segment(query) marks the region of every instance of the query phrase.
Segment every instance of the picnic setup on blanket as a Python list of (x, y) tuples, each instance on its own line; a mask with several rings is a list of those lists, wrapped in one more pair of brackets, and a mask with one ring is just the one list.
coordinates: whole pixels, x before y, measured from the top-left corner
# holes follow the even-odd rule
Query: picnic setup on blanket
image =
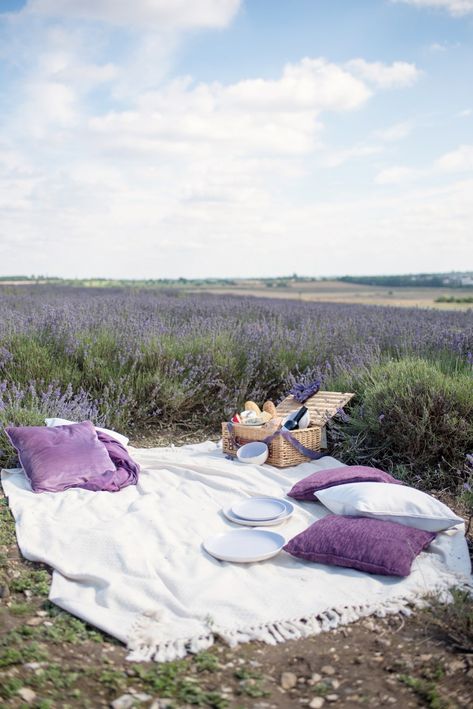
[(223, 441), (143, 449), (131, 447), (124, 435), (83, 422), (46, 419), (46, 426), (8, 427), (4, 430), (18, 455), (19, 467), (1, 471), (1, 482), (15, 520), (18, 544), (25, 559), (45, 563), (53, 569), (49, 599), (58, 606), (126, 643), (131, 661), (170, 661), (209, 648), (219, 637), (231, 645), (255, 640), (273, 644), (314, 635), (374, 614), (405, 613), (425, 604), (429, 596), (448, 602), (453, 587), (473, 588), (463, 519), (436, 498), (402, 483), (386, 472), (373, 467), (346, 465), (323, 452), (325, 424), (353, 397), (350, 393), (322, 392), (316, 384), (296, 387), (280, 404), (246, 402), (243, 410), (222, 425)]

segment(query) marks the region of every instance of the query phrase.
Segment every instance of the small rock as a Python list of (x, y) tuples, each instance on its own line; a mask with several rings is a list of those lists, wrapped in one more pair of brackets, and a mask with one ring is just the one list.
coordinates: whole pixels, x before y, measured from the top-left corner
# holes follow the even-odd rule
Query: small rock
[(33, 702), (36, 698), (36, 693), (32, 690), (30, 688), (24, 687), (19, 689), (17, 693), (25, 702), (29, 704)]
[(384, 661), (384, 656), (382, 655), (374, 655), (372, 658), (373, 661), (379, 663), (385, 662)]
[(387, 698), (387, 703), (391, 704), (395, 704), (397, 703), (397, 699), (395, 697), (391, 696), (390, 696), (388, 697)]
[(284, 689), (287, 690), (291, 689), (295, 687), (297, 683), (297, 677), (294, 673), (290, 672), (283, 672), (281, 676), (280, 686)]
[(22, 666), (26, 669), (32, 670), (34, 671), (39, 669), (47, 664), (48, 663), (42, 662), (29, 662), (31, 663), (26, 663)]
[(310, 709), (321, 709), (325, 703), (325, 701), (323, 697), (314, 697), (311, 701), (309, 705)]
[(449, 675), (465, 670), (465, 665), (463, 661), (461, 660), (454, 660), (446, 665), (446, 670)]
[(331, 685), (334, 690), (336, 690), (340, 687), (340, 683), (339, 680), (335, 679), (331, 679), (330, 682)]
[(150, 705), (149, 709), (170, 709), (173, 705), (173, 700), (169, 699), (159, 699), (155, 701)]
[(44, 610), (38, 610), (36, 613), (37, 616), (42, 617), (46, 617), (48, 616), (48, 612)]
[(391, 642), (389, 639), (380, 637), (375, 640), (376, 644), (385, 647), (389, 647), (391, 646)]
[(124, 694), (113, 701), (109, 706), (113, 709), (130, 709), (133, 705), (135, 701), (135, 697), (130, 694)]
[(299, 679), (298, 677), (297, 683), (302, 685), (306, 683), (306, 679), (304, 677), (300, 677)]
[(335, 670), (333, 666), (329, 665), (326, 665), (321, 668), (321, 672), (326, 675), (330, 675), (330, 676), (335, 674)]
[(40, 617), (31, 617), (33, 618), (29, 618), (26, 622), (26, 625), (31, 626), (37, 626), (42, 624), (43, 623), (43, 619)]
[(332, 703), (338, 701), (339, 697), (339, 695), (335, 694), (330, 694), (325, 697), (326, 701)]
[(317, 673), (313, 673), (311, 676), (311, 677), (308, 681), (307, 679), (307, 684), (310, 686), (312, 686), (319, 683), (322, 679), (322, 677), (321, 675)]
[(422, 662), (428, 662), (432, 659), (432, 655), (430, 654), (422, 654), (419, 656), (419, 660)]
[(152, 700), (152, 696), (148, 694), (141, 692), (142, 693), (138, 692), (134, 694), (134, 699), (135, 701), (144, 702)]

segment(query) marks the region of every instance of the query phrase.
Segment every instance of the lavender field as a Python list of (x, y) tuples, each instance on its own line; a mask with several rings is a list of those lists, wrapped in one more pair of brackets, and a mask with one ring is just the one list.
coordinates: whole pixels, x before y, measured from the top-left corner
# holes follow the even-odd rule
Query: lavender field
[[(427, 310), (207, 295), (191, 296), (179, 291), (110, 289), (34, 286), (0, 290), (0, 424), (41, 424), (45, 416), (58, 416), (74, 420), (87, 419), (122, 430), (132, 438), (137, 432), (162, 430), (168, 428), (218, 433), (219, 423), (233, 414), (248, 397), (262, 403), (266, 398), (281, 399), (295, 381), (321, 380), (324, 388), (356, 392), (356, 397), (346, 416), (333, 425), (330, 434), (334, 451), (349, 462), (381, 462), (400, 471), (455, 485), (470, 474), (466, 457), (473, 449), (473, 383), (472, 378), (473, 312), (443, 312)], [(12, 453), (2, 438), (0, 463), (11, 462)]]

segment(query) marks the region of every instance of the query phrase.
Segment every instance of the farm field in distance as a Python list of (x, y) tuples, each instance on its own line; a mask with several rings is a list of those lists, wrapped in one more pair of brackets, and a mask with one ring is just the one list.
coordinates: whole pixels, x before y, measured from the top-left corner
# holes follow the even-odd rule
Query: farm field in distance
[(453, 291), (449, 288), (395, 287), (387, 288), (383, 286), (363, 285), (333, 280), (325, 280), (309, 282), (289, 283), (287, 287), (279, 287), (269, 288), (261, 281), (248, 279), (239, 281), (237, 286), (203, 286), (189, 292), (202, 291), (217, 294), (229, 294), (276, 298), (281, 298), (317, 302), (350, 303), (356, 304), (427, 308), (434, 308), (444, 310), (450, 310), (455, 309), (466, 310), (473, 307), (471, 303), (454, 303), (436, 302), (437, 298), (453, 296), (456, 298), (469, 297), (473, 292), (471, 288), (458, 288)]
[[(431, 493), (468, 520), (472, 511), (473, 463), (473, 310), (382, 306), (377, 288), (341, 283), (300, 284), (301, 297), (293, 287), (271, 288), (251, 282), (239, 288), (199, 286), (125, 287), (110, 283), (84, 287), (44, 284), (0, 285), (0, 466), (16, 466), (16, 455), (2, 432), (5, 425), (42, 425), (46, 416), (91, 421), (125, 433), (138, 448), (219, 439), (221, 426), (247, 399), (279, 401), (296, 382), (320, 381), (322, 388), (356, 393), (354, 399), (328, 426), (329, 453), (347, 463), (381, 467), (410, 485)], [(473, 605), (465, 591), (455, 591), (452, 605), (434, 604), (406, 619), (397, 615), (363, 620), (331, 632), (269, 648), (255, 642), (232, 649), (220, 643), (195, 656), (165, 664), (127, 662), (124, 646), (48, 602), (51, 569), (22, 559), (16, 544), (15, 526), (5, 499), (0, 492), (0, 708), (50, 709), (140, 706), (144, 709), (207, 707), (211, 709), (295, 709), (331, 695), (334, 706), (469, 707), (473, 669)], [(298, 679), (288, 692), (281, 687), (284, 672)], [(362, 298), (378, 298), (378, 308), (364, 304)]]

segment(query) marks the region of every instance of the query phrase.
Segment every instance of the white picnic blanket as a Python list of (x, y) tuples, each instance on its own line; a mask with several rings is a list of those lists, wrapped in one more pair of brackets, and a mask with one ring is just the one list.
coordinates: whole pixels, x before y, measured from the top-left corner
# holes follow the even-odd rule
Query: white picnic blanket
[[(408, 579), (386, 577), (301, 561), (283, 552), (269, 561), (241, 565), (218, 561), (203, 551), (202, 542), (207, 536), (235, 528), (220, 511), (237, 500), (254, 495), (284, 496), (294, 482), (315, 470), (342, 465), (332, 457), (286, 469), (247, 465), (226, 459), (217, 444), (208, 442), (197, 445), (148, 449), (129, 449), (142, 468), (139, 484), (113, 494), (74, 489), (61, 493), (34, 494), (21, 469), (2, 471), (2, 483), (15, 519), (19, 546), (26, 559), (44, 562), (54, 568), (50, 601), (128, 644), (130, 660), (169, 660), (209, 647), (218, 636), (233, 645), (257, 638), (270, 644), (312, 635), (374, 613), (407, 612), (427, 594), (436, 593), (447, 599), (450, 586), (469, 582), (470, 566), (463, 525), (439, 535), (427, 552), (419, 556)], [(328, 512), (319, 502), (295, 503), (295, 515), (275, 528), (288, 540)]]

